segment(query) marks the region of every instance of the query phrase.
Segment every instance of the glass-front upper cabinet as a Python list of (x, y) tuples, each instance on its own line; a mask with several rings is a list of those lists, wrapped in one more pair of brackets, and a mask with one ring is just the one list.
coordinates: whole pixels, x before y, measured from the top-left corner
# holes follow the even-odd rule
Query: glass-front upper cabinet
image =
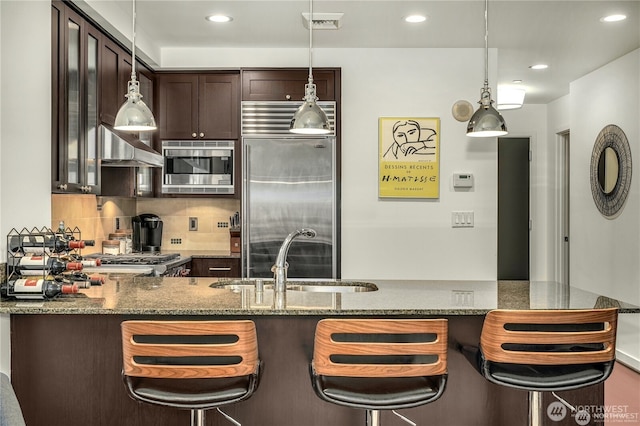
[(101, 35), (95, 28), (61, 2), (56, 1), (52, 3), (52, 62), (54, 69), (52, 73), (52, 192), (89, 193), (100, 194), (98, 123), (99, 91), (99, 50)]

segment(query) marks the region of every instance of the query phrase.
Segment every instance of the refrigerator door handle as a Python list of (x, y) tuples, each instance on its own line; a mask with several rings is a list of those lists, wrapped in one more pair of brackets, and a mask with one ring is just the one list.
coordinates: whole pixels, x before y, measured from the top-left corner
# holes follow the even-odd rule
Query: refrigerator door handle
[(250, 163), (249, 159), (250, 149), (249, 145), (245, 144), (243, 139), (243, 155), (242, 160), (243, 162), (241, 170), (242, 178), (242, 204), (241, 208), (242, 212), (241, 217), (241, 241), (242, 245), (241, 256), (241, 278), (249, 278), (249, 262), (250, 256), (249, 235), (249, 198), (249, 186), (248, 181), (250, 174)]

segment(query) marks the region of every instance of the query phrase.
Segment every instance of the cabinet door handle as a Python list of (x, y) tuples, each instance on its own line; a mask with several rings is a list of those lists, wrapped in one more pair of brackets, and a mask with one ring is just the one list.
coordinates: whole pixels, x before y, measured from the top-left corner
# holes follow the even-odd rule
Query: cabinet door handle
[(222, 271), (231, 271), (231, 267), (209, 267), (209, 271), (211, 272)]
[(194, 131), (194, 133), (192, 133), (192, 137), (195, 138), (197, 137), (197, 135)]
[(204, 138), (205, 134), (202, 132), (199, 134), (200, 138)]

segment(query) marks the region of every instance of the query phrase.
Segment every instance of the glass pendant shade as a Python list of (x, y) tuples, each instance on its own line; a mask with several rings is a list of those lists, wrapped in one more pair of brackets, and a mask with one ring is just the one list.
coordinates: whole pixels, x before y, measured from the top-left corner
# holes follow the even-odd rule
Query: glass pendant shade
[(116, 116), (114, 127), (117, 130), (136, 132), (156, 130), (157, 126), (153, 114), (146, 104), (141, 100), (142, 96), (139, 91), (139, 83), (136, 81), (129, 81), (129, 90), (126, 96), (127, 100), (121, 107)]
[(472, 137), (494, 137), (506, 135), (508, 133), (505, 121), (500, 113), (493, 107), (490, 93), (487, 87), (485, 88), (481, 96), (481, 101), (479, 102), (481, 105), (471, 118), (467, 127), (467, 136)]

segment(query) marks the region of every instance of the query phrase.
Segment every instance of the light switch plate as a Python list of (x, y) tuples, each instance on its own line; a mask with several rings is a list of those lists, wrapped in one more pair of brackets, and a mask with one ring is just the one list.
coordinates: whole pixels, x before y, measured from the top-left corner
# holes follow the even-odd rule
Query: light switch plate
[(474, 227), (474, 211), (453, 211), (452, 214), (452, 228), (470, 227)]
[(197, 231), (198, 229), (198, 218), (196, 217), (189, 217), (189, 231)]

